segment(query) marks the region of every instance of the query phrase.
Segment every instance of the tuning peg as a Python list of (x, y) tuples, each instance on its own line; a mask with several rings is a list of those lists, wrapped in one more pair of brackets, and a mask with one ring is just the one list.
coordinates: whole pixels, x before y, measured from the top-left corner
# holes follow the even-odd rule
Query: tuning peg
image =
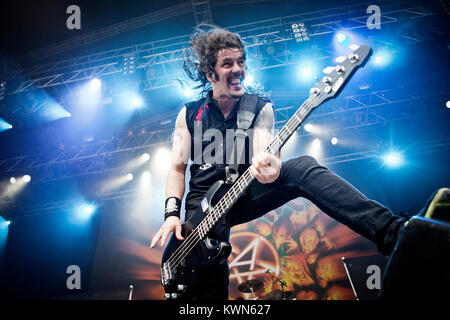
[(320, 89), (316, 87), (314, 87), (310, 89), (310, 94), (314, 95), (315, 96), (319, 95), (320, 91)]
[(353, 63), (359, 60), (359, 56), (357, 54), (353, 53), (348, 56), (348, 57), (352, 63)]
[(326, 84), (331, 84), (332, 80), (330, 77), (325, 76), (322, 80), (323, 83)]
[(332, 72), (335, 68), (331, 66), (328, 67), (323, 70), (323, 72), (326, 74), (328, 74)]
[(340, 63), (341, 63), (347, 58), (344, 56), (340, 56), (336, 58), (335, 57), (335, 62)]
[(339, 65), (335, 67), (336, 72), (339, 74), (341, 74), (345, 72), (345, 67), (341, 65)]

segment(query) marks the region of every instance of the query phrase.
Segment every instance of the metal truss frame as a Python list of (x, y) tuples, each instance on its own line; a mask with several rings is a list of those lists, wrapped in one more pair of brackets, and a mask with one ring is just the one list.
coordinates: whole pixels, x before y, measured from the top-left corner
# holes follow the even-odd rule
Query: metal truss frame
[[(5, 214), (8, 219), (12, 217), (15, 219), (28, 216), (43, 215), (58, 213), (73, 209), (78, 204), (72, 200), (62, 200), (60, 201), (49, 202), (38, 204), (20, 206), (11, 202), (2, 204), (6, 209)], [(415, 143), (408, 148), (407, 156), (432, 153), (450, 149), (450, 138), (439, 139)], [(376, 160), (381, 158), (382, 156), (379, 150), (368, 150), (364, 151), (329, 157), (321, 159), (320, 164), (328, 166), (341, 163), (366, 159), (372, 159)], [(99, 193), (92, 197), (100, 205), (106, 201), (117, 199), (130, 198), (139, 196), (140, 192), (139, 188), (130, 188), (111, 192)]]
[[(50, 87), (84, 80), (94, 77), (104, 77), (114, 74), (123, 74), (124, 59), (131, 56), (136, 57), (136, 72), (142, 71), (146, 77), (146, 90), (151, 90), (171, 86), (180, 71), (180, 65), (184, 55), (184, 51), (189, 45), (190, 35), (185, 35), (107, 51), (55, 62), (38, 65), (25, 69), (11, 67), (7, 69), (7, 94), (17, 94), (32, 89)], [(433, 15), (430, 11), (423, 8), (418, 1), (408, 1), (402, 2), (385, 0), (372, 3), (365, 2), (338, 8), (333, 8), (228, 27), (229, 30), (239, 33), (248, 45), (248, 55), (255, 60), (255, 70), (260, 70), (285, 66), (294, 63), (294, 52), (290, 46), (295, 43), (291, 27), (292, 23), (304, 22), (308, 29), (308, 34), (310, 38), (318, 37), (329, 34), (341, 29), (352, 30), (366, 27), (367, 16), (365, 12), (368, 5), (376, 4), (383, 8), (382, 15), (382, 24), (390, 24), (409, 19), (415, 19)], [(329, 49), (316, 53), (317, 59), (322, 59), (328, 57), (332, 54)], [(421, 38), (405, 35), (405, 40), (412, 42), (419, 42)], [(199, 10), (208, 11), (212, 8), (201, 9), (205, 1), (196, 1)], [(268, 46), (274, 47), (274, 54), (268, 54), (266, 50)]]
[[(5, 177), (27, 174), (33, 175), (33, 183), (39, 183), (94, 174), (105, 173), (111, 171), (119, 172), (126, 169), (126, 162), (160, 145), (170, 146), (173, 132), (173, 122), (176, 117), (176, 110), (154, 119), (142, 121), (127, 129), (114, 138), (100, 141), (92, 141), (81, 145), (64, 148), (59, 148), (55, 146), (53, 151), (43, 153), (27, 155), (0, 160), (0, 174)], [(442, 112), (442, 108), (429, 106), (439, 106), (446, 96), (446, 91), (434, 89), (419, 95), (399, 90), (389, 89), (346, 96), (328, 102), (326, 106), (317, 109), (310, 115), (309, 119), (316, 123), (340, 123), (334, 132), (385, 124), (394, 121), (409, 118), (417, 118), (434, 114), (437, 115)], [(275, 127), (279, 128), (290, 118), (297, 108), (293, 106), (275, 108), (276, 123)], [(363, 151), (356, 154), (340, 155), (328, 160), (331, 164), (370, 157), (374, 152)], [(428, 105), (428, 108), (420, 108), (411, 113), (392, 112), (396, 108), (401, 108), (406, 103), (413, 105)], [(289, 102), (297, 98), (286, 91), (271, 98), (278, 99), (288, 96)], [(309, 136), (307, 132), (300, 130), (296, 133), (300, 136)], [(429, 145), (431, 151), (434, 145)], [(304, 100), (301, 96), (298, 101)], [(392, 113), (398, 116), (393, 117)]]

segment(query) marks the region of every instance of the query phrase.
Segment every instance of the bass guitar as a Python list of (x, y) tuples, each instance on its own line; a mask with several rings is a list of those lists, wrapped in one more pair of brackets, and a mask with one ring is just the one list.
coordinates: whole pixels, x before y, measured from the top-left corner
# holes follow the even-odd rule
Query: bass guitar
[[(222, 263), (227, 259), (231, 251), (231, 245), (227, 242), (219, 242), (209, 237), (209, 233), (221, 217), (225, 215), (243, 194), (254, 178), (248, 168), (231, 186), (223, 181), (219, 181), (210, 187), (193, 217), (182, 225), (182, 235), (185, 240), (180, 241), (172, 234), (163, 254), (161, 268), (161, 282), (164, 287), (166, 299), (178, 299), (189, 295), (190, 286), (195, 279), (199, 270), (214, 263)], [(274, 138), (264, 152), (276, 155), (291, 136), (300, 126), (311, 112), (326, 100), (336, 97), (345, 84), (350, 78), (356, 69), (363, 65), (371, 54), (371, 48), (365, 44), (355, 50), (336, 66), (327, 68), (333, 70), (325, 75), (310, 91), (309, 97), (296, 111)]]

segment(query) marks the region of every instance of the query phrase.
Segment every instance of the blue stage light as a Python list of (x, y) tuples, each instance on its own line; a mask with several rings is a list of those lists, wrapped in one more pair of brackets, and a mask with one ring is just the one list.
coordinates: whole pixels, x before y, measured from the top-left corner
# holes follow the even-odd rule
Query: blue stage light
[(336, 137), (332, 137), (331, 141), (332, 145), (336, 145), (338, 142), (338, 138)]
[(132, 100), (132, 105), (135, 107), (139, 108), (139, 107), (143, 106), (144, 102), (143, 102), (142, 98), (138, 97), (134, 97)]
[(374, 59), (373, 60), (375, 65), (380, 66), (384, 66), (388, 64), (391, 60), (391, 55), (389, 52), (385, 51), (381, 51), (379, 52), (378, 52), (374, 55)]
[(0, 132), (7, 130), (12, 128), (12, 125), (8, 123), (4, 120), (0, 118)]
[(393, 151), (388, 153), (383, 156), (383, 160), (385, 164), (389, 167), (394, 168), (396, 168), (404, 164), (404, 160), (402, 154)]
[(192, 97), (194, 93), (192, 89), (190, 88), (188, 88), (184, 90), (184, 95), (187, 99), (188, 98)]
[(311, 67), (303, 67), (301, 70), (301, 74), (303, 78), (310, 78), (312, 74), (312, 70)]
[(76, 211), (76, 217), (79, 222), (87, 221), (90, 217), (91, 218), (96, 211), (97, 207), (96, 206), (92, 204), (91, 204), (86, 203), (79, 205)]
[(348, 38), (346, 34), (342, 32), (338, 32), (336, 35), (336, 39), (338, 42), (339, 43), (344, 44)]
[(45, 120), (52, 121), (63, 118), (67, 117), (71, 117), (71, 114), (66, 110), (59, 104), (55, 102), (51, 101), (47, 102), (42, 108), (39, 113), (41, 116), (45, 118)]
[(251, 75), (247, 75), (245, 78), (243, 84), (244, 82), (244, 86), (250, 86), (254, 84), (255, 80), (253, 76)]
[(97, 78), (93, 78), (95, 79), (90, 80), (90, 88), (93, 90), (99, 90), (101, 88), (102, 84), (101, 80)]

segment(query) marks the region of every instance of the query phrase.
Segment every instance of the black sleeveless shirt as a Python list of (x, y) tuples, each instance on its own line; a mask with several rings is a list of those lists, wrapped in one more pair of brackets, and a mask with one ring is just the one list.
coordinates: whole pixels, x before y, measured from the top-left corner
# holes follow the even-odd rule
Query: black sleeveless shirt
[[(234, 148), (235, 139), (233, 134), (237, 128), (237, 113), (240, 108), (240, 100), (235, 106), (229, 115), (225, 118), (215, 102), (212, 98), (212, 91), (210, 91), (206, 98), (186, 104), (186, 120), (187, 126), (191, 135), (191, 157), (189, 191), (186, 197), (185, 206), (185, 210), (195, 210), (199, 205), (203, 197), (209, 188), (218, 180), (226, 180), (225, 167), (230, 163), (230, 150)], [(246, 139), (245, 148), (246, 159), (244, 164), (240, 164), (238, 170), (241, 175), (249, 166), (252, 159), (249, 159), (251, 144), (251, 132), (258, 115), (264, 106), (269, 101), (258, 97), (255, 114)], [(214, 153), (215, 150), (219, 151), (222, 150), (222, 155)]]

